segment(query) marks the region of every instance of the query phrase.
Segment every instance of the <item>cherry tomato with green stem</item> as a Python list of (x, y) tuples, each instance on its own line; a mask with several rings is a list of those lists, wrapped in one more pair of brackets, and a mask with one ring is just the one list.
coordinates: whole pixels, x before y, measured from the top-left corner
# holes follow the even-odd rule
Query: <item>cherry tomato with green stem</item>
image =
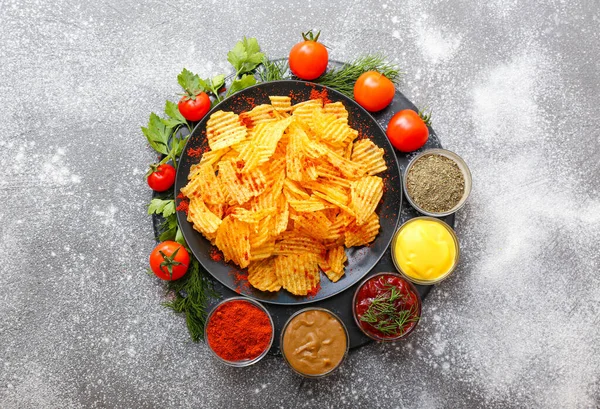
[(169, 189), (173, 186), (175, 179), (176, 173), (175, 169), (172, 165), (168, 164), (152, 164), (146, 175), (148, 184), (150, 188), (158, 192), (163, 192)]
[(161, 279), (169, 281), (178, 279), (184, 276), (188, 269), (190, 262), (190, 257), (188, 252), (183, 245), (174, 241), (165, 241), (158, 244), (150, 254), (150, 266), (155, 275)]
[(390, 120), (387, 127), (386, 133), (392, 145), (397, 149), (403, 152), (412, 152), (424, 146), (428, 139), (429, 135), (428, 125), (430, 125), (430, 116), (408, 109), (400, 111), (393, 116)]
[(328, 52), (326, 47), (322, 44), (318, 42), (320, 31), (314, 37), (312, 30), (306, 33), (302, 33), (303, 41), (294, 45), (291, 50), (289, 56), (289, 67), (293, 74), (298, 77), (305, 80), (312, 80), (317, 78), (325, 72), (328, 62)]

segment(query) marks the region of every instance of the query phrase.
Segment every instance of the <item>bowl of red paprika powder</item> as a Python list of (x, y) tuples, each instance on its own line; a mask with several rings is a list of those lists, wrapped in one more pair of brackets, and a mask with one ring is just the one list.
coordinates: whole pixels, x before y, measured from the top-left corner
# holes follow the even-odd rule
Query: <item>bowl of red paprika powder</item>
[(207, 317), (207, 323), (205, 327), (205, 339), (214, 356), (222, 362), (230, 366), (241, 367), (252, 365), (262, 359), (267, 353), (272, 345), (274, 337), (274, 325), (270, 314), (259, 302), (243, 297), (233, 297), (222, 301), (214, 307)]

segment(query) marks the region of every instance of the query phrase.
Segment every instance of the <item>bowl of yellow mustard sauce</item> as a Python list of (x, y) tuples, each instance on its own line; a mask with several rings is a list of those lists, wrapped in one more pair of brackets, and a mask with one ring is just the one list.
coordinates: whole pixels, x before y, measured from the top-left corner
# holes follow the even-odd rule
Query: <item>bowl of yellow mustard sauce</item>
[(421, 216), (409, 220), (402, 225), (394, 235), (391, 245), (391, 252), (393, 261), (396, 268), (405, 278), (414, 283), (424, 285), (432, 285), (440, 282), (449, 276), (455, 269), (458, 263), (460, 252), (459, 244), (454, 230), (447, 224), (441, 220), (427, 216)]

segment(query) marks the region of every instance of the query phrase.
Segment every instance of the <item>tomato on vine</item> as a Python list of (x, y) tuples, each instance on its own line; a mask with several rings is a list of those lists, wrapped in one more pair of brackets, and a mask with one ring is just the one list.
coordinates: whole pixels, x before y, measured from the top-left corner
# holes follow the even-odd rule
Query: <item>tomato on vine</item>
[(175, 169), (172, 165), (168, 164), (152, 164), (149, 169), (146, 175), (148, 184), (150, 188), (158, 192), (163, 192), (167, 190), (173, 186), (175, 179), (176, 173)]
[(157, 277), (167, 281), (176, 280), (184, 276), (188, 269), (190, 262), (190, 257), (188, 251), (180, 243), (173, 241), (164, 241), (156, 246), (150, 255), (150, 265), (151, 269)]
[(354, 98), (362, 107), (371, 112), (376, 112), (381, 110), (388, 106), (392, 101), (395, 94), (395, 87), (393, 82), (382, 74), (375, 71), (368, 71), (359, 76), (354, 86)]
[(312, 80), (317, 78), (325, 72), (328, 62), (328, 52), (326, 48), (323, 44), (317, 42), (320, 34), (320, 30), (314, 37), (312, 30), (302, 34), (304, 41), (295, 44), (292, 48), (289, 55), (289, 67), (293, 74), (298, 77), (305, 80)]
[(403, 152), (412, 152), (424, 146), (428, 139), (429, 135), (428, 125), (430, 125), (430, 115), (419, 113), (409, 109), (398, 111), (390, 120), (387, 127), (386, 133), (392, 145), (397, 149)]

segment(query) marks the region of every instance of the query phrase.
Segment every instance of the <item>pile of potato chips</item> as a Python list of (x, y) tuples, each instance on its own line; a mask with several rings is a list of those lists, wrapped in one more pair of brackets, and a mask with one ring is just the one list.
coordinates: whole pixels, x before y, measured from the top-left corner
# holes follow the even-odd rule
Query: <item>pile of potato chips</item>
[(345, 247), (362, 246), (372, 242), (379, 232), (379, 218), (375, 211), (383, 193), (383, 180), (375, 174), (386, 170), (384, 151), (368, 139), (355, 140), (359, 133), (348, 125), (348, 111), (341, 102), (323, 104), (322, 99), (308, 100), (292, 106), (290, 96), (270, 96), (271, 105), (265, 104), (239, 115), (232, 112), (216, 111), (208, 120), (206, 133), (210, 150), (203, 154), (200, 162), (191, 168), (188, 183), (181, 191), (189, 200), (188, 219), (194, 227), (223, 252), (226, 261), (231, 260), (242, 268), (248, 268), (248, 282), (261, 291), (277, 291), (283, 288), (296, 295), (306, 295), (320, 283), (319, 267), (331, 281), (336, 282), (344, 275)]

